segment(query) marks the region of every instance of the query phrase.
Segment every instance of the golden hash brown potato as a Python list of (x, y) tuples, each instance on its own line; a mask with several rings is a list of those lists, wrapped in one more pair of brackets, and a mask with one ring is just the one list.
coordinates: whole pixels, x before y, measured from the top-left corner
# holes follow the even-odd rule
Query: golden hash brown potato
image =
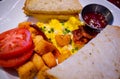
[(43, 60), (42, 61), (42, 57), (35, 53), (33, 56), (32, 61), (35, 66), (39, 72), (39, 69), (40, 71), (42, 67), (46, 65), (45, 64)]
[(47, 66), (51, 68), (52, 67), (56, 66), (57, 64), (56, 60), (53, 54), (51, 53), (53, 52), (49, 52), (43, 55), (42, 56), (43, 59)]
[(62, 54), (60, 52), (56, 47), (55, 50), (52, 52), (56, 59), (57, 58)]
[(40, 70), (37, 75), (37, 79), (46, 79), (45, 75), (45, 71), (42, 71)]
[(38, 33), (38, 31), (32, 27), (30, 27), (29, 30), (33, 39), (35, 38), (35, 37)]
[(69, 50), (65, 50), (58, 58), (58, 63), (61, 63), (69, 57), (71, 56), (71, 52)]
[(46, 66), (45, 65), (42, 69), (42, 70), (39, 71), (36, 77), (38, 78), (36, 79), (58, 79), (54, 77), (55, 76), (49, 75), (46, 73), (46, 70), (50, 69)]
[(30, 27), (31, 22), (22, 22), (18, 24), (19, 29), (20, 28), (24, 28), (29, 29)]
[(31, 34), (32, 38), (34, 38), (37, 34), (38, 33), (37, 30), (32, 27), (29, 26), (33, 23), (29, 22), (22, 22), (18, 24), (18, 27), (21, 28), (25, 28), (29, 30)]
[(47, 72), (41, 71), (39, 73), (38, 71), (37, 79), (59, 79), (57, 78), (56, 77), (46, 73)]
[(34, 50), (40, 55), (42, 55), (46, 53), (51, 52), (55, 49), (55, 46), (51, 43), (47, 41), (44, 40), (42, 36), (38, 35), (33, 39), (33, 41), (35, 45), (35, 46)]
[(44, 65), (41, 69), (40, 71), (45, 71), (51, 68), (47, 67), (49, 66)]
[(34, 79), (34, 78), (36, 75), (38, 71), (37, 70), (33, 63), (30, 61), (21, 66), (17, 69), (19, 77), (21, 78), (19, 79)]
[(55, 39), (58, 45), (62, 47), (69, 44), (71, 40), (71, 36), (68, 34), (64, 35), (55, 35)]
[(48, 68), (45, 64), (45, 67), (44, 65), (40, 71), (39, 71), (37, 75), (37, 79), (46, 79), (45, 75), (45, 71), (49, 69), (49, 66)]
[(42, 68), (38, 73), (36, 77), (38, 78), (36, 79), (57, 79), (52, 76), (47, 74), (48, 73), (44, 72), (50, 68), (47, 66), (43, 66)]

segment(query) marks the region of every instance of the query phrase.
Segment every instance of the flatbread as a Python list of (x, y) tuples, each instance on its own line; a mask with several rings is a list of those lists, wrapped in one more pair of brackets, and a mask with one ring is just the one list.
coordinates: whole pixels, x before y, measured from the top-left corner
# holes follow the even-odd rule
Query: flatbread
[(104, 30), (93, 39), (80, 50), (75, 54), (66, 60), (62, 63), (55, 67), (51, 69), (46, 71), (47, 75), (44, 76), (48, 78), (46, 79), (120, 79), (120, 27), (116, 26), (107, 26)]

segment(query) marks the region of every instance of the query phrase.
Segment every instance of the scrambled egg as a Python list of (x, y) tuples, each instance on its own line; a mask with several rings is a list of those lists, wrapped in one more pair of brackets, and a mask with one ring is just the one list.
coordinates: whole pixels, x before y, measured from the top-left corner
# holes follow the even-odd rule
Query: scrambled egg
[(58, 46), (55, 39), (55, 35), (63, 35), (67, 34), (71, 35), (71, 40), (73, 36), (72, 33), (72, 31), (79, 28), (78, 26), (82, 26), (84, 23), (74, 17), (71, 17), (68, 21), (64, 22), (60, 22), (60, 21), (56, 19), (52, 19), (50, 22), (45, 24), (46, 23), (38, 22), (37, 25), (40, 29), (41, 28), (50, 41), (57, 47), (60, 52), (64, 53), (66, 51), (64, 50), (69, 50), (71, 53), (72, 54), (76, 52), (79, 48), (76, 46), (75, 45), (72, 39), (70, 43), (70, 44), (63, 47)]

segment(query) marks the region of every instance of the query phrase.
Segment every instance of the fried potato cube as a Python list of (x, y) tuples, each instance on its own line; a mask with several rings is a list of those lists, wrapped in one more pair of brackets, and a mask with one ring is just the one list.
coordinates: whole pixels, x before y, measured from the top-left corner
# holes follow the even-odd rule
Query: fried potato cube
[(17, 69), (19, 77), (21, 78), (19, 79), (34, 79), (34, 78), (38, 71), (37, 70), (33, 63), (30, 61), (21, 66)]
[(52, 52), (56, 59), (57, 58), (62, 54), (60, 52), (56, 47), (55, 50)]
[(49, 66), (44, 65), (41, 69), (41, 71), (45, 71), (51, 68), (47, 67)]
[(55, 48), (55, 46), (51, 43), (43, 39), (43, 37), (39, 35), (37, 35), (33, 41), (35, 45), (35, 46), (34, 50), (40, 55), (42, 55), (48, 52), (52, 52)]
[(42, 56), (43, 59), (47, 66), (51, 68), (52, 67), (56, 66), (57, 64), (56, 60), (53, 54), (51, 53), (53, 52), (49, 52), (43, 55)]
[(38, 33), (37, 30), (36, 30), (32, 27), (29, 26), (33, 23), (29, 22), (22, 22), (18, 24), (18, 27), (21, 28), (25, 28), (29, 30), (32, 36), (33, 39), (37, 34)]
[(40, 70), (37, 75), (37, 77), (36, 75), (37, 79), (46, 79), (45, 75), (45, 71), (42, 71)]
[(37, 79), (46, 79), (45, 74), (46, 76), (45, 71), (49, 69), (49, 67), (45, 66), (44, 65), (40, 71), (39, 71), (37, 75)]
[(64, 35), (55, 35), (55, 39), (58, 45), (62, 47), (69, 44), (71, 40), (71, 36), (68, 34)]
[(31, 22), (22, 22), (18, 24), (19, 29), (20, 28), (24, 28), (29, 29), (30, 27)]
[(58, 63), (61, 63), (69, 57), (71, 56), (71, 52), (68, 50), (67, 50), (63, 51), (63, 52), (58, 58)]
[(48, 72), (43, 71), (39, 71), (37, 77), (37, 79), (59, 79), (54, 76), (49, 74), (46, 73)]
[(32, 61), (35, 66), (39, 72), (39, 69), (40, 71), (42, 67), (46, 65), (45, 64), (42, 58), (42, 57), (35, 53), (33, 56)]
[(38, 34), (37, 30), (36, 30), (32, 27), (31, 27), (27, 30), (29, 30), (33, 39), (34, 39), (37, 34)]

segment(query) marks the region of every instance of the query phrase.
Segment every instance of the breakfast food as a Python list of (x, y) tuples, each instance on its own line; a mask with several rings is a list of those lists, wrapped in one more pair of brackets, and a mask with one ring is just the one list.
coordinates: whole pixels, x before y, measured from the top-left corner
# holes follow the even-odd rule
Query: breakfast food
[[(23, 45), (20, 50), (23, 50), (25, 44), (27, 48), (26, 47), (26, 52), (21, 51), (21, 54), (19, 54), (19, 51), (14, 55), (9, 56), (8, 54), (14, 49), (12, 49), (3, 56), (8, 56), (8, 57), (9, 58), (1, 57), (0, 60), (0, 66), (2, 67), (6, 67), (15, 68), (17, 71), (20, 78), (21, 79), (33, 79), (36, 77), (39, 79), (43, 78), (43, 79), (47, 78), (48, 79), (53, 79), (57, 77), (59, 79), (69, 79), (68, 74), (72, 74), (70, 73), (73, 72), (73, 74), (69, 76), (74, 79), (74, 77), (79, 78), (76, 74), (76, 71), (82, 79), (82, 77), (83, 77), (87, 78), (85, 73), (89, 73), (88, 68), (90, 68), (90, 73), (93, 73), (90, 77), (93, 78), (93, 77), (97, 78), (94, 74), (93, 76), (94, 72), (98, 74), (99, 77), (99, 72), (100, 72), (104, 73), (104, 69), (100, 71), (99, 69), (99, 65), (103, 67), (107, 68), (106, 66), (111, 67), (112, 67), (112, 69), (116, 68), (116, 73), (120, 71), (117, 67), (111, 66), (112, 61), (115, 61), (111, 59), (115, 59), (116, 66), (119, 65), (117, 60), (118, 60), (116, 53), (119, 56), (118, 52), (120, 52), (118, 49), (114, 52), (110, 51), (109, 53), (105, 52), (110, 48), (106, 48), (104, 47), (110, 46), (112, 51), (115, 51), (112, 49), (117, 49), (117, 45), (119, 48), (119, 44), (120, 43), (116, 44), (119, 39), (119, 27), (113, 27), (107, 26), (96, 38), (96, 34), (92, 34), (91, 30), (84, 28), (86, 27), (83, 22), (80, 21), (74, 17), (71, 17), (68, 21), (60, 22), (59, 20), (55, 19), (50, 20), (49, 23), (45, 23), (39, 22), (35, 24), (33, 24), (29, 22), (24, 22), (20, 23), (16, 29), (20, 29), (16, 31), (10, 35), (14, 38), (8, 38), (12, 40), (14, 41), (9, 41), (7, 44), (4, 40), (0, 41), (2, 48), (5, 47), (1, 44), (4, 44), (5, 42), (5, 46), (9, 46), (13, 45), (15, 43), (16, 45), (12, 47), (14, 47)], [(114, 74), (110, 68), (108, 71)], [(0, 35), (1, 40), (4, 36)], [(26, 38), (28, 39), (27, 40), (27, 42), (23, 40)], [(106, 79), (106, 73), (103, 75)], [(101, 50), (102, 46), (104, 49), (104, 51)], [(6, 37), (7, 39), (9, 35), (8, 33)], [(95, 67), (95, 70), (91, 68), (91, 67)], [(83, 73), (79, 72), (79, 70), (84, 72)], [(21, 38), (23, 34), (24, 39)], [(30, 39), (28, 38), (27, 37), (30, 35)], [(15, 38), (17, 41), (18, 43), (15, 42)], [(90, 40), (93, 38), (94, 38), (91, 42)], [(6, 50), (2, 50), (0, 51), (5, 51), (6, 53)], [(80, 65), (78, 64), (80, 59)], [(104, 66), (100, 64), (104, 64), (106, 65)], [(114, 37), (115, 41), (112, 40)], [(78, 54), (76, 52), (79, 50)], [(104, 62), (104, 60), (109, 62)], [(115, 52), (115, 58), (114, 55), (113, 55)], [(114, 46), (116, 47), (112, 47), (112, 45)], [(99, 61), (99, 57), (101, 61)], [(84, 44), (89, 43), (86, 45)], [(81, 49), (81, 50), (78, 49), (82, 48)], [(72, 69), (75, 68), (77, 69)], [(63, 75), (62, 77), (60, 76)]]
[[(39, 28), (40, 29), (44, 32), (49, 41), (53, 43), (57, 48), (60, 52), (62, 54), (67, 52), (65, 51), (69, 52), (68, 51), (72, 54), (73, 54), (81, 48), (85, 43), (83, 42), (82, 41), (80, 45), (79, 43), (79, 46), (75, 44), (73, 40), (74, 40), (74, 35), (77, 33), (72, 33), (73, 31), (79, 29), (79, 28), (84, 26), (84, 23), (83, 22), (78, 20), (78, 19), (74, 17), (70, 17), (69, 20), (68, 20), (64, 22), (60, 22), (59, 20), (55, 19), (50, 20), (48, 23), (37, 22), (36, 24)], [(82, 36), (82, 34), (78, 32), (76, 32), (80, 34), (77, 34)], [(84, 34), (86, 34), (85, 32)], [(79, 37), (78, 35), (77, 37)], [(88, 41), (87, 39), (86, 41)], [(40, 38), (39, 39), (40, 41)]]
[(56, 59), (52, 53), (53, 52), (49, 52), (43, 55), (42, 56), (43, 61), (44, 60), (46, 65), (50, 68), (51, 68), (57, 65)]
[(73, 17), (78, 17), (78, 15), (80, 12), (82, 8), (81, 3), (80, 5), (79, 0), (50, 0), (52, 1), (46, 0), (26, 0), (25, 4), (23, 8), (24, 9), (24, 13), (27, 15), (33, 16), (37, 18), (44, 19), (52, 19), (54, 18), (61, 19), (65, 20), (70, 18), (69, 17), (75, 16)]
[(30, 61), (25, 64), (21, 66), (17, 69), (20, 79), (33, 79), (36, 74), (37, 74), (37, 70), (34, 64), (32, 64), (34, 63)]
[[(33, 42), (32, 44), (32, 39), (30, 35), (30, 32), (26, 29), (15, 28), (15, 29), (10, 30), (0, 34), (1, 47), (0, 45), (1, 48), (0, 53), (0, 59), (3, 59), (16, 57), (24, 53), (25, 51), (26, 53), (29, 49), (33, 48), (33, 44), (32, 46)], [(26, 43), (24, 45), (21, 43)], [(17, 42), (20, 41), (20, 43)]]
[[(112, 49), (117, 49), (120, 45), (116, 44), (115, 43), (120, 40), (116, 33), (116, 37), (112, 36), (112, 34), (114, 30), (109, 31), (111, 35), (111, 36), (107, 36), (108, 32), (103, 31), (101, 35), (97, 35), (100, 36), (98, 37), (105, 40), (105, 45), (104, 45), (102, 40), (98, 42), (98, 41), (93, 42), (95, 41), (94, 40), (89, 43), (88, 43), (91, 39), (95, 37), (85, 32), (84, 27), (84, 25), (78, 19), (74, 18), (75, 17), (79, 17), (78, 15), (82, 8), (80, 4), (79, 5), (79, 0), (26, 0), (24, 7), (24, 13), (29, 16), (33, 16), (39, 19), (50, 19), (52, 18), (49, 23), (44, 23), (38, 22), (37, 24), (33, 24), (29, 22), (24, 22), (19, 24), (17, 28), (18, 30), (14, 32), (10, 35), (5, 33), (7, 35), (2, 34), (2, 36), (0, 33), (0, 67), (7, 67), (14, 68), (17, 70), (19, 78), (22, 79), (52, 79), (56, 78), (65, 79), (77, 78), (94, 79), (105, 78), (106, 79), (106, 75), (107, 73), (107, 77), (115, 79), (119, 78), (120, 67), (119, 56), (119, 50), (113, 50), (113, 52), (109, 51), (111, 52), (106, 51), (108, 48), (104, 51), (100, 49), (98, 45), (101, 47), (105, 48), (105, 46), (110, 46), (112, 51)], [(74, 16), (67, 21), (63, 22), (62, 22), (56, 19), (61, 19), (66, 20), (72, 16)], [(111, 44), (106, 43), (107, 38), (108, 38), (110, 37), (109, 41), (113, 41), (109, 43)], [(105, 39), (101, 38), (104, 32), (105, 32)], [(100, 76), (102, 73), (102, 78), (101, 78), (97, 72), (100, 72)], [(83, 47), (77, 54), (76, 52), (82, 47)], [(96, 53), (96, 49), (100, 50), (100, 52)], [(84, 47), (82, 46), (87, 43), (89, 44)], [(110, 40), (113, 38), (115, 38), (115, 41)], [(106, 72), (103, 75), (104, 68)], [(109, 30), (109, 28), (112, 29), (111, 27), (106, 28)], [(112, 63), (113, 65), (109, 63), (114, 62), (116, 63)], [(112, 70), (116, 70), (113, 73)], [(4, 40), (2, 38), (5, 37)], [(59, 70), (64, 69), (61, 71)], [(98, 75), (98, 77), (95, 76)], [(103, 62), (98, 62), (101, 61)]]
[[(60, 22), (59, 20), (55, 19), (50, 20), (49, 23), (45, 23), (39, 22), (35, 24), (33, 24), (30, 22), (23, 22), (18, 24), (18, 27), (10, 31), (6, 31), (5, 33), (1, 33), (0, 38), (1, 38), (1, 47), (2, 46), (3, 46), (1, 50), (2, 53), (0, 55), (1, 55), (0, 62), (0, 66), (3, 67), (15, 68), (17, 71), (20, 78), (20, 79), (24, 79), (29, 78), (27, 79), (32, 79), (36, 76), (38, 77), (43, 76), (39, 74), (45, 71), (45, 70), (50, 69), (53, 67), (54, 67), (68, 58), (73, 54), (79, 50), (83, 45), (80, 47), (79, 48), (75, 46), (74, 42), (72, 41), (73, 39), (72, 31), (76, 29), (79, 29), (79, 27), (83, 27), (84, 25), (85, 24), (74, 17), (71, 17), (68, 21)], [(5, 49), (5, 46), (7, 47), (8, 45), (7, 51), (2, 49)], [(3, 37), (5, 36), (5, 38), (3, 41)], [(2, 45), (2, 44), (6, 44), (4, 45)], [(13, 46), (13, 50), (12, 48)], [(6, 42), (7, 41), (9, 42)], [(4, 52), (6, 53), (3, 53)]]
[(32, 60), (33, 64), (34, 64), (38, 71), (41, 70), (44, 65), (45, 67), (45, 64), (42, 58), (42, 57), (37, 54), (34, 54)]
[[(53, 52), (56, 48), (53, 44), (44, 40), (42, 36), (36, 36), (33, 41), (34, 41), (35, 46), (34, 51), (35, 51), (40, 55), (41, 55), (45, 54), (49, 52)], [(46, 51), (46, 49), (47, 49), (47, 50)]]
[(23, 64), (32, 56), (33, 50), (33, 46), (34, 48), (32, 40), (30, 33), (27, 29), (21, 28), (14, 28), (16, 29), (12, 29), (8, 31), (4, 32), (0, 34), (0, 66), (5, 67), (15, 67)]
[(46, 78), (49, 79), (84, 79), (82, 78), (87, 79), (119, 79), (120, 77), (120, 58), (120, 48), (119, 50), (120, 45), (119, 40), (120, 42), (120, 27), (116, 26), (107, 26), (104, 30), (93, 39), (80, 50), (75, 54), (66, 60), (62, 63), (53, 68), (46, 71), (47, 74), (43, 73), (42, 74), (44, 75), (44, 79)]
[(55, 39), (57, 44), (58, 44), (58, 46), (62, 47), (70, 44), (71, 40), (71, 36), (68, 34), (64, 35), (55, 35)]

